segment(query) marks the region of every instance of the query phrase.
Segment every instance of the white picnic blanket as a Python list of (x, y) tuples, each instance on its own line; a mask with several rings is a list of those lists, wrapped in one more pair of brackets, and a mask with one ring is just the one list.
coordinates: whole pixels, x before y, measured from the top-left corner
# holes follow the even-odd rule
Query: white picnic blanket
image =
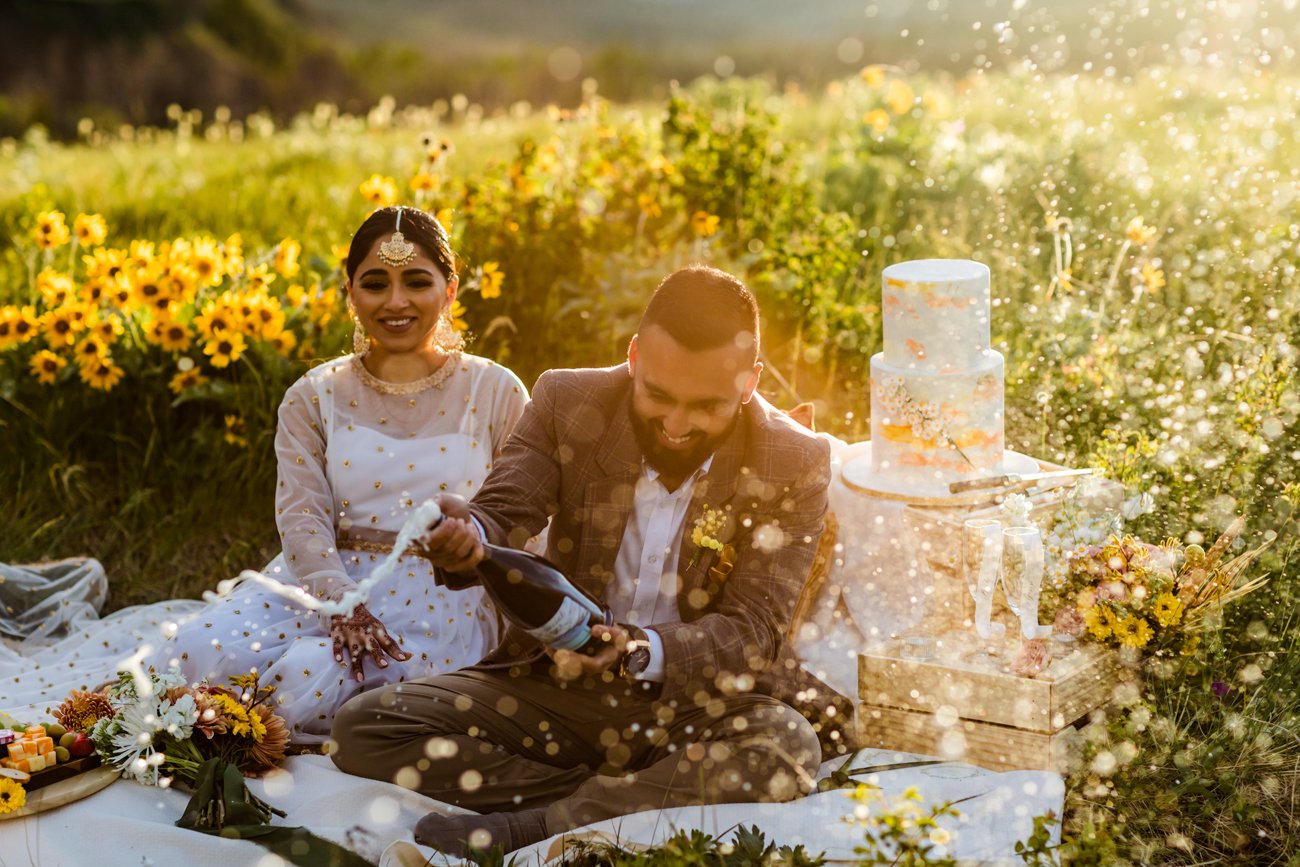
[[(0, 867), (73, 867), (91, 863), (104, 867), (191, 865), (198, 867), (270, 867), (284, 863), (253, 842), (216, 838), (176, 827), (189, 795), (120, 779), (102, 791), (74, 803), (29, 817), (0, 821)], [(261, 781), (249, 781), (252, 792), (289, 814), (276, 823), (301, 827), (348, 847), (383, 867), (447, 863), (448, 858), (414, 843), (412, 833), (416, 821), (428, 811), (453, 812), (457, 809), (393, 785), (350, 776), (337, 771), (327, 757), (298, 756), (289, 758), (284, 769)], [(960, 818), (940, 821), (952, 835), (950, 854), (973, 863), (1014, 864), (1014, 843), (1030, 835), (1033, 816), (1062, 809), (1063, 791), (1059, 775), (1042, 772), (993, 773), (964, 764), (938, 763), (930, 765), (884, 769), (857, 777), (892, 797), (915, 785), (927, 803), (959, 801)], [(852, 848), (862, 842), (863, 830), (851, 824), (855, 802), (842, 790), (816, 794), (785, 805), (720, 805), (647, 812), (594, 824), (519, 851), (519, 867), (544, 863), (559, 851), (559, 838), (601, 835), (627, 845), (653, 845), (680, 829), (696, 828), (726, 838), (736, 826), (758, 825), (773, 843), (803, 846), (836, 861), (856, 861)], [(887, 767), (912, 763), (922, 757), (868, 750), (858, 756), (854, 767)]]
[[(86, 799), (34, 816), (0, 821), (0, 867), (77, 867), (89, 863), (110, 867), (193, 865), (272, 867), (284, 863), (253, 842), (215, 838), (174, 827), (188, 800), (188, 794), (119, 781)], [(915, 623), (924, 613), (925, 594), (918, 592), (920, 553), (891, 527), (895, 504), (872, 501), (847, 488), (837, 473), (829, 496), (843, 526), (850, 526), (828, 582), (795, 644), (807, 666), (844, 694), (856, 693), (856, 653)], [(0, 707), (20, 719), (44, 719), (67, 692), (113, 678), (117, 662), (160, 626), (202, 605), (195, 600), (177, 600), (120, 611), (100, 621), (96, 613), (103, 596), (103, 571), (94, 566), (72, 571), (39, 618), (0, 623), (0, 670)], [(1031, 834), (1033, 816), (1063, 811), (1063, 783), (1058, 774), (1035, 771), (996, 773), (956, 762), (917, 763), (926, 757), (870, 749), (858, 755), (853, 766), (879, 769), (860, 778), (894, 797), (915, 786), (926, 805), (956, 800), (962, 816), (940, 822), (951, 834), (950, 854), (969, 863), (1018, 864), (1013, 845)], [(255, 794), (289, 814), (276, 824), (305, 827), (386, 867), (448, 863), (448, 859), (414, 843), (411, 829), (423, 814), (459, 810), (395, 786), (345, 775), (320, 755), (290, 757), (283, 771), (249, 786)], [(558, 852), (559, 837), (603, 836), (630, 846), (655, 844), (686, 828), (726, 837), (739, 825), (757, 825), (777, 845), (800, 845), (836, 861), (857, 861), (853, 849), (863, 841), (863, 829), (850, 823), (856, 804), (841, 791), (830, 791), (782, 805), (721, 805), (647, 812), (599, 823), (521, 850), (518, 866), (544, 863)], [(835, 441), (835, 463), (852, 456), (854, 447)], [(822, 768), (826, 776), (839, 760)], [(22, 586), (24, 594), (41, 588)]]

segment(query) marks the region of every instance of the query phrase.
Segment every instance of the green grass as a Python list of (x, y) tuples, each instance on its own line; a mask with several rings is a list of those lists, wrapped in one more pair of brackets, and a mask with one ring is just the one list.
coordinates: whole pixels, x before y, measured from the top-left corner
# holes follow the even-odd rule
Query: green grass
[[(1160, 507), (1129, 526), (1148, 540), (1213, 538), (1239, 513), (1250, 519), (1244, 544), (1276, 539), (1255, 572), (1272, 574), (1269, 585), (1236, 604), (1193, 657), (1143, 663), (1142, 689), (1122, 696), (1091, 729), (1087, 763), (1071, 775), (1064, 829), (1074, 863), (1296, 863), (1300, 756), (1296, 696), (1300, 610), (1296, 589), (1300, 448), (1297, 174), (1297, 77), (1176, 68), (1078, 79), (1017, 70), (956, 80), (942, 75), (908, 77), (920, 101), (904, 114), (887, 109), (888, 88), (849, 78), (822, 94), (775, 93), (764, 82), (701, 82), (664, 100), (625, 108), (594, 103), (588, 114), (555, 122), (544, 111), (485, 120), (470, 109), (350, 118), (324, 111), (273, 131), (263, 123), (199, 125), (61, 147), (34, 139), (0, 148), (0, 303), (27, 302), (41, 258), (26, 239), (38, 210), (99, 211), (109, 221), (109, 243), (242, 233), (250, 263), (287, 235), (304, 243), (305, 282), (338, 283), (331, 250), (369, 210), (356, 188), (375, 171), (405, 183), (423, 160), (422, 132), (450, 136), (456, 147), (430, 207), (451, 207), (476, 349), (512, 365), (528, 383), (547, 367), (618, 362), (649, 290), (669, 269), (701, 257), (745, 274), (765, 310), (765, 392), (787, 407), (798, 397), (818, 401), (822, 426), (852, 439), (867, 434), (867, 361), (880, 348), (879, 279), (884, 265), (912, 257), (959, 256), (984, 260), (994, 272), (994, 341), (1007, 357), (1007, 442), (1015, 449), (1071, 465), (1102, 465), (1131, 492), (1149, 491)], [(273, 555), (271, 423), (279, 393), (307, 364), (263, 354), (213, 375), (214, 388), (177, 405), (165, 386), (176, 359), (148, 347), (130, 349), (128, 379), (107, 395), (71, 380), (41, 387), (25, 368), (34, 344), (0, 352), (0, 489), (10, 531), (0, 538), (0, 561), (93, 554), (107, 566), (114, 606), (194, 593)], [(348, 330), (336, 321), (319, 330), (295, 313), (322, 358), (343, 350)], [(474, 295), (473, 269), (491, 260), (506, 274), (502, 299)], [(223, 417), (235, 411), (247, 422), (247, 447), (223, 440)], [(697, 238), (690, 219), (699, 210), (720, 217), (717, 236)], [(1129, 243), (1126, 230), (1137, 216), (1156, 231), (1149, 243)], [(889, 128), (876, 135), (862, 120), (871, 109), (889, 110)], [(1058, 273), (1057, 251), (1073, 250), (1068, 282)]]

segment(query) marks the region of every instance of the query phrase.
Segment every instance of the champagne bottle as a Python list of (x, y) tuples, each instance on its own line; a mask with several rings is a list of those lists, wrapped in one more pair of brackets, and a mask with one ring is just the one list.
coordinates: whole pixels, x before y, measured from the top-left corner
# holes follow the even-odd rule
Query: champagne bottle
[[(555, 648), (595, 654), (605, 643), (592, 635), (591, 626), (599, 624), (614, 625), (613, 614), (608, 608), (569, 580), (560, 569), (544, 558), (525, 551), (497, 545), (484, 541), (482, 545), (485, 555), (475, 568), (482, 586), (504, 616), (543, 644)], [(443, 520), (440, 513), (428, 526), (431, 531)]]
[(483, 587), (503, 614), (537, 640), (550, 647), (593, 654), (605, 644), (592, 635), (591, 626), (598, 624), (612, 625), (614, 621), (610, 610), (571, 582), (556, 566), (544, 558), (527, 552), (484, 542), (485, 558), (475, 567)]

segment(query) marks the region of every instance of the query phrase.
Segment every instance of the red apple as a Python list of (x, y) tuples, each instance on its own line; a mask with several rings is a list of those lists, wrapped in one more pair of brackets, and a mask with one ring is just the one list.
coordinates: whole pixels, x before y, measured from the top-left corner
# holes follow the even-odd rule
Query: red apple
[(94, 742), (83, 733), (77, 733), (76, 737), (67, 747), (68, 751), (72, 758), (77, 759), (84, 758), (93, 754), (96, 750)]

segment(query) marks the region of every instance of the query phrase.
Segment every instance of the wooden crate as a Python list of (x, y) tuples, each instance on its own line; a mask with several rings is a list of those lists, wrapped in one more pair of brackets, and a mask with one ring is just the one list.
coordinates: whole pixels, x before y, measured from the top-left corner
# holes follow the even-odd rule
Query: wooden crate
[(951, 725), (942, 725), (934, 714), (864, 704), (858, 709), (858, 729), (862, 746), (936, 756), (946, 759), (965, 762), (992, 770), (1063, 770), (1079, 738), (1078, 729), (1069, 725), (1053, 735), (958, 718)]
[(1063, 749), (1068, 745), (1074, 725), (1108, 700), (1121, 680), (1122, 671), (1117, 652), (1093, 643), (1083, 643), (1071, 655), (1052, 660), (1047, 669), (1034, 678), (1016, 676), (1002, 669), (1016, 649), (1014, 639), (1003, 649), (1001, 659), (988, 661), (975, 657), (976, 639), (966, 630), (956, 630), (936, 638), (936, 657), (925, 661), (900, 658), (897, 654), (859, 654), (859, 686), (858, 729), (866, 745), (957, 758), (992, 769), (1060, 767)]

